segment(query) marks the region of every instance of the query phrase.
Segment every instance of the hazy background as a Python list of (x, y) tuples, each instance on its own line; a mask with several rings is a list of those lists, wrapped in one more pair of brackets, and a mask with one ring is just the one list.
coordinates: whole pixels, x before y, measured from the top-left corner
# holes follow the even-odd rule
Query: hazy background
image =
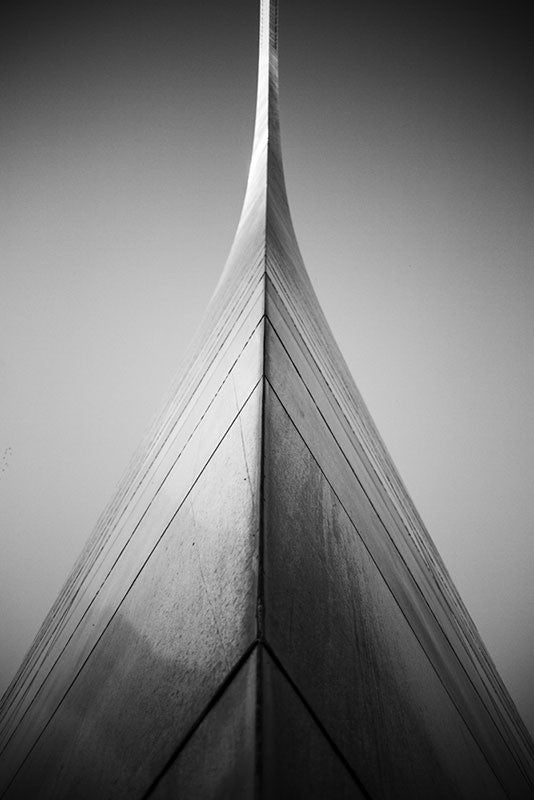
[[(527, 53), (526, 22), (515, 4), (280, 1), (280, 31), (282, 130), (289, 199), (304, 259), (332, 329), (397, 465), (525, 721), (534, 731), (534, 514), (533, 481), (534, 307), (531, 74)], [(2, 406), (0, 436), (0, 661), (1, 689), (7, 685), (174, 376), (224, 264), (239, 217), (251, 147), (255, 89), (258, 9), (256, 1), (57, 3), (15, 3), (1, 33), (0, 392)]]

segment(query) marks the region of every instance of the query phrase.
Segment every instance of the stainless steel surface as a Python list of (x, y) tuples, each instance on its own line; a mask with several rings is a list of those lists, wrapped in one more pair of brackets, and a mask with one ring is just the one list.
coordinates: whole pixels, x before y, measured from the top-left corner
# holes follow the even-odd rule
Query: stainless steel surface
[(338, 797), (527, 798), (534, 792), (534, 748), (463, 604), (392, 463), (334, 341), (304, 268), (290, 217), (283, 172), (278, 105), (277, 2), (262, 0), (256, 118), (252, 158), (242, 213), (229, 258), (181, 374), (47, 618), (2, 704), (0, 731), (0, 792), (8, 798), (141, 798), (149, 789), (154, 797)]
[(322, 732), (304, 704), (268, 653), (264, 651), (262, 667), (262, 701), (261, 754), (264, 779), (264, 797), (274, 800), (289, 800), (300, 797), (310, 800), (321, 800), (328, 798), (359, 800), (365, 796), (361, 791), (357, 782), (343, 763), (331, 741)]
[(215, 797), (227, 800), (245, 800), (254, 796), (254, 786), (256, 766), (256, 736), (257, 654), (254, 650), (236, 675), (195, 731), (148, 796), (153, 800), (208, 800)]
[[(490, 765), (504, 766), (510, 778), (517, 772), (508, 752), (499, 750), (495, 757), (490, 746), (500, 743), (498, 733), (479, 741), (484, 732), (476, 695), (469, 693), (473, 718), (465, 720), (450, 694), (455, 677), (454, 657), (436, 637), (430, 658), (410, 623), (405, 607), (411, 603), (423, 614), (424, 599), (408, 589), (399, 603), (359, 533), (380, 537), (371, 506), (360, 499), (357, 527), (351, 520), (332, 486), (332, 468), (329, 481), (275, 394), (268, 390), (266, 397), (266, 456), (265, 579), (266, 639), (307, 701), (373, 797), (506, 797)], [(520, 776), (515, 778), (515, 791), (521, 790)]]
[[(514, 769), (510, 751), (500, 736), (495, 736), (494, 721), (504, 709), (501, 698), (492, 691), (485, 675), (478, 672), (462, 639), (458, 636), (455, 618), (439, 601), (440, 597), (416, 551), (409, 547), (410, 542), (399, 523), (388, 512), (386, 492), (371, 481), (366, 463), (346, 443), (344, 451), (332, 433), (336, 427), (320, 413), (321, 393), (317, 387), (311, 395), (312, 380), (303, 383), (271, 325), (266, 326), (266, 375), (276, 395), (273, 400), (270, 390), (267, 394), (267, 433), (284, 423), (278, 419), (272, 424), (268, 415), (272, 403), (281, 402), (317, 464), (364, 543), (392, 596), (406, 618), (431, 664), (444, 683), (451, 698), (477, 739), (484, 747), (494, 764), (502, 762), (513, 775)], [(265, 460), (269, 467), (280, 454), (274, 446)], [(278, 530), (275, 536), (267, 536), (266, 541), (276, 540), (280, 535)], [(278, 508), (279, 494), (275, 493), (277, 503), (267, 504)], [(513, 747), (511, 752), (517, 755), (518, 748)], [(308, 505), (303, 499), (302, 508)]]
[(161, 536), (124, 596), (110, 597), (102, 612), (109, 620), (88, 654), (84, 645), (93, 623), (88, 621), (69, 648), (76, 660), (60, 663), (43, 686), (31, 716), (31, 725), (20, 726), (12, 758), (34, 746), (6, 796), (31, 797), (39, 786), (38, 797), (104, 797), (112, 780), (112, 797), (131, 797), (145, 791), (221, 684), (255, 637), (259, 503), (258, 472), (250, 472), (250, 465), (258, 462), (261, 383), (251, 396)]

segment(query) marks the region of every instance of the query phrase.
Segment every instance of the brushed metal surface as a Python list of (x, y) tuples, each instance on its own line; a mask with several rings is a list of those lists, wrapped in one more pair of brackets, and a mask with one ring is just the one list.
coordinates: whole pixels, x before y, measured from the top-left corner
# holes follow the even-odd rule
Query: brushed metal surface
[[(80, 669), (68, 663), (45, 683), (29, 726), (13, 748), (12, 771), (21, 752), (30, 752), (6, 796), (54, 798), (129, 797), (141, 795), (256, 635), (257, 547), (259, 516), (259, 472), (251, 467), (258, 462), (260, 437), (261, 383), (240, 413), (163, 534), (123, 599), (114, 599), (112, 617)], [(82, 642), (87, 630), (79, 633)]]
[(261, 761), (263, 796), (266, 800), (292, 800), (299, 797), (308, 800), (323, 800), (330, 797), (339, 800), (363, 800), (365, 796), (332, 745), (322, 732), (304, 704), (268, 653), (263, 650), (261, 670)]
[(151, 800), (207, 800), (249, 800), (254, 797), (254, 790), (256, 766), (256, 733), (257, 651), (254, 650), (222, 695), (203, 720), (149, 795)]
[(153, 785), (153, 797), (339, 797), (526, 798), (534, 794), (534, 747), (432, 542), (407, 493), (335, 343), (304, 267), (290, 216), (283, 169), (278, 102), (278, 5), (276, 0), (261, 0), (257, 103), (252, 156), (242, 213), (226, 266), (176, 382), (29, 651), (0, 708), (0, 784), (11, 798), (140, 798)]
[[(499, 798), (508, 796), (448, 693), (358, 533), (300, 434), (272, 391), (266, 391), (265, 489), (265, 636), (276, 655), (373, 797)], [(521, 776), (511, 762), (496, 763), (507, 776), (516, 797), (521, 795)], [(373, 511), (360, 508), (360, 525)]]
[(359, 533), (399, 606), (402, 610), (425, 652), (470, 728), (485, 748), (494, 766), (501, 764), (504, 771), (512, 776), (520, 769), (522, 752), (513, 737), (506, 741), (501, 728), (506, 707), (487, 679), (487, 675), (476, 664), (457, 633), (456, 620), (451, 609), (440, 604), (440, 587), (432, 584), (418, 551), (411, 548), (403, 527), (388, 512), (386, 491), (370, 480), (371, 473), (359, 453), (345, 444), (344, 450), (334, 435), (335, 426), (331, 415), (321, 413), (321, 393), (310, 376), (303, 382), (282, 343), (269, 323), (266, 330), (266, 374), (270, 383)]
[[(170, 439), (138, 493), (137, 500), (118, 523), (114, 535), (100, 551), (87, 577), (80, 585), (54, 636), (29, 675), (36, 678), (29, 684), (25, 693), (14, 698), (5, 715), (5, 724), (10, 721), (18, 725), (33, 701), (40, 687), (54, 669), (64, 674), (68, 664), (75, 673), (93, 647), (118, 603), (127, 591), (136, 575), (197, 477), (202, 470), (261, 377), (261, 355), (263, 347), (263, 328), (259, 323), (243, 346), (242, 337), (237, 341), (242, 348), (227, 375), (224, 361), (217, 375), (216, 392), (209, 405), (204, 393), (199, 393), (196, 406)], [(38, 734), (38, 727), (34, 719), (31, 724), (32, 734)]]

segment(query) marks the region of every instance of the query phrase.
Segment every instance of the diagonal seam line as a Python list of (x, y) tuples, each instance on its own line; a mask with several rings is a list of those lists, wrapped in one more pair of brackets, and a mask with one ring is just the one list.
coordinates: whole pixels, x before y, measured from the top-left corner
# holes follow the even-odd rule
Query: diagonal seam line
[(140, 800), (146, 800), (156, 787), (159, 782), (168, 771), (192, 738), (202, 723), (221, 698), (239, 672), (245, 664), (259, 643), (259, 639), (254, 639), (227, 674), (225, 678), (221, 683), (196, 719), (185, 734), (165, 764), (158, 773), (142, 796)]
[[(462, 621), (464, 615), (469, 616), (468, 623), (472, 623), (468, 612), (465, 608), (456, 588), (451, 580), (450, 586), (445, 587), (452, 592), (454, 598), (460, 605), (460, 619), (456, 618), (459, 631), (458, 636), (468, 658), (478, 673), (477, 662), (482, 668), (482, 673), (491, 687), (497, 692), (497, 697), (509, 715), (516, 711), (508, 708), (509, 699), (502, 696), (502, 686), (495, 683), (495, 669), (491, 664), (489, 671), (484, 662), (487, 658), (487, 653), (482, 653), (483, 658), (476, 661), (474, 648), (469, 643), (469, 630), (463, 630)], [(302, 333), (297, 328), (293, 320), (284, 320), (292, 328), (291, 335), (302, 342), (298, 346), (304, 348), (309, 358), (318, 371), (325, 383), (329, 404), (344, 429), (347, 424), (350, 433), (358, 437), (357, 433), (335, 395), (335, 389), (319, 365), (316, 358), (304, 340)], [(431, 552), (427, 553), (437, 571), (433, 577), (437, 582), (444, 600), (454, 615), (455, 613), (448, 597), (440, 585), (443, 581), (443, 571), (447, 571), (431, 539), (427, 542), (432, 548)], [(489, 695), (499, 720), (518, 734), (518, 739), (526, 750), (530, 753), (530, 744), (525, 742), (523, 731), (517, 729), (517, 723), (513, 715), (507, 720), (497, 705), (497, 700)], [(271, 320), (269, 320), (272, 328), (302, 381), (331, 433), (336, 438), (322, 412), (317, 405), (299, 370), (292, 360), (288, 350)], [(405, 521), (393, 503), (393, 510), (392, 517), (399, 517), (400, 527), (406, 530), (408, 535), (408, 544), (414, 544), (416, 551), (420, 551), (420, 543), (413, 537)], [(269, 288), (279, 299), (283, 306), (287, 309), (285, 302), (273, 282), (269, 278)], [(372, 463), (370, 465), (372, 472), (381, 485), (382, 480)], [(338, 442), (341, 451), (350, 465), (350, 462)], [(349, 435), (350, 444), (354, 447), (353, 443)], [(521, 761), (523, 754), (517, 759)], [(373, 481), (372, 474), (368, 473)], [(461, 639), (465, 638), (467, 644)]]
[(188, 498), (190, 494), (221, 445), (229, 431), (248, 402), (262, 380), (261, 376), (249, 394), (245, 402), (232, 421), (210, 456), (189, 489), (186, 495), (156, 542), (131, 583), (126, 592), (102, 631), (100, 635), (72, 680), (64, 694), (38, 736), (8, 783), (5, 791), (7, 792), (18, 774), (24, 765), (44, 733), (80, 674), (90, 658), (130, 592), (157, 547), (178, 513)]
[[(486, 753), (482, 748), (473, 733), (469, 724), (463, 715), (422, 643), (417, 633), (407, 617), (379, 566), (371, 553), (342, 501), (304, 438), (268, 378), (266, 379), (273, 393), (276, 397), (287, 416), (309, 453), (336, 498), (366, 550), (369, 556), (383, 580), (401, 613), (412, 631), (424, 654), (460, 717), (463, 721), (491, 770), (505, 793), (507, 792)], [(463, 669), (465, 670), (454, 650), (448, 641), (445, 633), (442, 632)], [(512, 751), (508, 748), (511, 756), (517, 765), (517, 760)], [(433, 614), (432, 610), (422, 594), (423, 600), (429, 608), (430, 612)], [(518, 764), (521, 774), (525, 773)], [(477, 692), (479, 699), (483, 702)], [(498, 726), (495, 726), (500, 732)]]
[[(381, 525), (391, 542), (412, 580), (414, 585), (424, 601), (465, 675), (498, 731), (506, 748), (522, 774), (531, 786), (531, 781), (523, 765), (521, 757), (510, 747), (486, 702), (477, 688), (446, 633), (427, 599), (424, 595), (413, 574), (390, 534), (382, 518), (362, 484), (337, 438), (317, 404), (311, 392), (303, 379), (301, 374), (284, 344), (273, 323), (267, 315), (266, 319), (280, 343), (300, 380), (310, 397), (317, 411), (362, 490)], [(313, 458), (320, 470), (331, 487), (344, 510), (356, 530), (358, 530), (347, 510), (328, 479), (278, 394), (267, 377), (266, 378), (272, 390), (278, 399)], [(504, 722), (503, 714), (497, 706), (495, 701), (488, 692), (488, 696), (499, 721)], [(472, 655), (459, 639), (463, 646), (467, 657), (477, 672), (477, 666)], [(384, 580), (389, 587), (381, 571), (379, 570)], [(320, 366), (316, 365), (321, 374)], [(391, 594), (395, 597), (394, 593), (390, 590)]]
[[(279, 307), (278, 310), (291, 333), (294, 338), (299, 339), (311, 362), (310, 366), (315, 365), (325, 384), (329, 398), (329, 403), (344, 429), (347, 425), (349, 440), (354, 436), (359, 440), (359, 433), (354, 427), (336, 395), (338, 391), (332, 380), (319, 365), (317, 358), (304, 338), (304, 332), (300, 330), (291, 316), (291, 311), (279, 290), (275, 285), (271, 278), (269, 278), (269, 287), (284, 308), (290, 315), (288, 320)], [(430, 559), (437, 571), (435, 579), (443, 580), (442, 572), (447, 570), (431, 538), (424, 544), (431, 549), (423, 554)], [(406, 521), (395, 507), (395, 513), (399, 518), (401, 526), (406, 529), (409, 543), (413, 544), (417, 551), (424, 549), (418, 538), (413, 536)], [(384, 483), (375, 465), (370, 460), (368, 472), (371, 478), (373, 474), (380, 484)], [(451, 582), (450, 589), (454, 595), (454, 599), (460, 604), (462, 613), (468, 613), (464, 606), (455, 586)], [(410, 502), (411, 510), (418, 517), (417, 510), (413, 505), (398, 473), (396, 475), (406, 494), (407, 498)], [(376, 434), (380, 438), (379, 434), (368, 410), (369, 421), (372, 425)], [(382, 442), (386, 454), (393, 467), (395, 467), (384, 443)], [(345, 402), (351, 397), (349, 392), (349, 397), (345, 398)], [(360, 398), (364, 406), (363, 398)], [(282, 346), (286, 349), (283, 341)], [(277, 306), (276, 299), (274, 303)], [(306, 326), (303, 320), (304, 328)]]
[[(113, 562), (109, 570), (102, 580), (90, 602), (52, 665), (46, 674), (32, 699), (0, 751), (0, 756), (7, 747), (32, 706), (40, 690), (53, 670), (89, 611), (92, 607), (98, 595), (107, 581), (142, 522), (171, 472), (184, 451), (220, 392), (250, 341), (260, 326), (265, 316), (264, 312), (260, 319), (245, 342), (237, 357), (233, 363), (192, 431), (156, 490), (150, 502), (133, 529), (130, 535)], [(38, 669), (19, 701), (19, 705), (24, 699), (38, 675)], [(69, 606), (73, 603), (79, 589), (74, 595)], [(249, 395), (243, 404), (242, 409), (250, 397)], [(229, 428), (223, 433), (223, 439), (229, 429)], [(251, 394), (258, 384), (252, 388)], [(235, 422), (234, 418), (229, 427)], [(96, 559), (92, 566), (96, 566)], [(241, 408), (236, 417), (240, 415)], [(66, 623), (65, 617), (62, 622)], [(56, 631), (58, 635), (62, 632)], [(100, 557), (100, 552), (96, 558)]]
[[(200, 419), (184, 444), (178, 456), (179, 457), (187, 445), (191, 437), (195, 431), (212, 404), (215, 398), (219, 393), (222, 387), (228, 378), (247, 345), (261, 323), (264, 315), (264, 313), (245, 342), (239, 353), (229, 369), (223, 380), (217, 389), (209, 404), (204, 411)], [(64, 604), (68, 600), (67, 608), (61, 613), (61, 624), (59, 620), (54, 630), (54, 635), (60, 635), (61, 631), (60, 626), (64, 627), (64, 625), (70, 616), (70, 611), (79, 593), (80, 587), (79, 587), (72, 593), (71, 597), (65, 596), (63, 600)], [(109, 539), (103, 543), (99, 540), (94, 542), (87, 555), (89, 557), (94, 557), (90, 569), (92, 569), (99, 559), (107, 543), (111, 540)], [(166, 443), (175, 430), (176, 426), (176, 422), (163, 440), (159, 443), (157, 451), (145, 470), (144, 475), (145, 477), (152, 467), (155, 461), (158, 457)], [(24, 699), (27, 695), (29, 690), (37, 676), (35, 674), (26, 688), (18, 698), (17, 705), (24, 701)], [(117, 527), (126, 510), (125, 507), (120, 513), (118, 518), (112, 527), (110, 533), (112, 533)], [(261, 282), (263, 274), (263, 272), (253, 288), (251, 296), (253, 296)], [(35, 653), (34, 656), (34, 664), (28, 668), (32, 671), (35, 667), (35, 661), (43, 655), (41, 650), (41, 654)], [(0, 753), (4, 751), (12, 737), (13, 733), (11, 734), (0, 751)], [(109, 572), (95, 594), (95, 598), (103, 584), (109, 575)], [(139, 482), (133, 493), (132, 498), (134, 497), (141, 484)], [(210, 368), (215, 359), (215, 355), (212, 360), (208, 365), (206, 369)], [(57, 662), (57, 658), (47, 674), (47, 677)], [(10, 709), (11, 713), (16, 713), (11, 705)], [(158, 416), (158, 420), (163, 416), (163, 412)], [(21, 719), (24, 717), (28, 709), (27, 708)], [(89, 574), (86, 570), (84, 578)], [(70, 637), (65, 646), (67, 646), (71, 637)], [(113, 569), (116, 562), (115, 561), (111, 569)], [(79, 622), (73, 632), (74, 633), (79, 624)], [(15, 698), (13, 698), (12, 703), (15, 703)], [(142, 516), (138, 523), (142, 522)], [(84, 616), (87, 611), (89, 609), (85, 609)], [(33, 704), (33, 698), (29, 705)], [(59, 657), (64, 649), (59, 653)], [(152, 423), (155, 427), (156, 422)], [(43, 657), (46, 658), (46, 653)], [(168, 402), (172, 404), (172, 401)], [(135, 528), (132, 534), (135, 532)], [(92, 604), (92, 600), (91, 603), (88, 607)], [(60, 598), (62, 593), (61, 591)], [(88, 541), (87, 545), (89, 545)], [(74, 565), (74, 569), (76, 565)], [(51, 610), (52, 612), (53, 606)], [(6, 725), (7, 727), (7, 720)]]
[(329, 733), (327, 729), (311, 706), (287, 671), (269, 643), (264, 641), (263, 646), (275, 664), (289, 684), (304, 706), (306, 710), (336, 755), (342, 763), (367, 800), (372, 800), (371, 796), (346, 758)]

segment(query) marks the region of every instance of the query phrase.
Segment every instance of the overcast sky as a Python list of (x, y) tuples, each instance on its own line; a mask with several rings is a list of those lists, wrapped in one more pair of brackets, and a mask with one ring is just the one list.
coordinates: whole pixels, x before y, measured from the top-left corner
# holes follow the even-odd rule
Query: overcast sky
[[(280, 46), (282, 134), (289, 199), (304, 260), (337, 341), (404, 480), (525, 722), (534, 730), (534, 509), (533, 488), (534, 303), (531, 78), (525, 24), (515, 3), (493, 4), (280, 0)], [(173, 379), (226, 259), (239, 216), (251, 147), (255, 91), (258, 8), (255, 1), (57, 3), (15, 3), (0, 35), (1, 126), (0, 267), (0, 603), (0, 690), (7, 685)]]

